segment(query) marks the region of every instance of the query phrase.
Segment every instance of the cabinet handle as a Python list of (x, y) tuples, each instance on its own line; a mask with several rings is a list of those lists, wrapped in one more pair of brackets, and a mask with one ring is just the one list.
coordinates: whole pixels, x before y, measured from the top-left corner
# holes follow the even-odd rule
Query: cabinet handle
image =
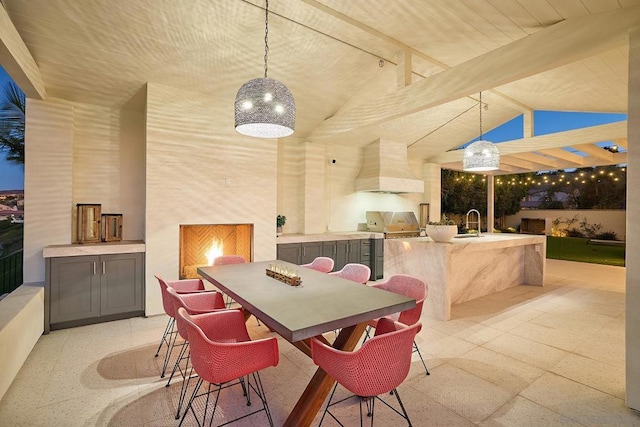
[(104, 261), (102, 261), (102, 274), (103, 276), (106, 272), (106, 262)]
[(96, 263), (94, 260), (93, 265), (93, 275), (96, 275)]
[(306, 254), (306, 247), (301, 248), (303, 249), (302, 255), (305, 256)]

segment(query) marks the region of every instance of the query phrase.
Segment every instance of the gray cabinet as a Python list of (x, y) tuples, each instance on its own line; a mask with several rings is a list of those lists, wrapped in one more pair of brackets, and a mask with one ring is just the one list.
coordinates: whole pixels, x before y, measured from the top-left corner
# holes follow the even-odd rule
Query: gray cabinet
[(317, 257), (322, 256), (323, 250), (322, 246), (322, 242), (306, 242), (301, 244), (302, 250), (300, 264), (306, 264), (311, 262)]
[(383, 278), (384, 262), (384, 239), (371, 239), (371, 256), (370, 264), (372, 272), (371, 276), (372, 280), (378, 280)]
[(300, 243), (291, 243), (287, 244), (277, 244), (277, 259), (299, 265), (301, 264), (300, 259), (301, 259), (302, 247)]
[(299, 265), (312, 262), (316, 257), (323, 256), (323, 249), (322, 242), (306, 242), (302, 243), (277, 244), (277, 259)]
[(47, 283), (50, 290), (48, 299), (50, 310), (50, 323), (57, 323), (83, 319), (100, 317), (100, 278), (97, 271), (100, 256), (83, 256), (77, 257), (54, 258), (50, 260), (51, 266), (48, 272)]
[(354, 239), (352, 240), (343, 240), (337, 241), (337, 252), (334, 258), (335, 263), (334, 270), (339, 270), (343, 268), (346, 264), (351, 263), (362, 263), (360, 252), (361, 239)]
[(312, 262), (316, 257), (321, 256), (332, 258), (335, 262), (333, 271), (342, 269), (347, 263), (361, 263), (370, 267), (372, 271), (371, 280), (377, 280), (383, 277), (384, 239), (346, 239), (348, 240), (325, 241), (297, 243), (285, 243), (277, 245), (277, 259), (299, 265)]
[(45, 332), (49, 331), (51, 326), (55, 329), (136, 316), (144, 314), (144, 283), (143, 276), (144, 253), (128, 253), (102, 255), (57, 257), (47, 258), (46, 271), (45, 308)]

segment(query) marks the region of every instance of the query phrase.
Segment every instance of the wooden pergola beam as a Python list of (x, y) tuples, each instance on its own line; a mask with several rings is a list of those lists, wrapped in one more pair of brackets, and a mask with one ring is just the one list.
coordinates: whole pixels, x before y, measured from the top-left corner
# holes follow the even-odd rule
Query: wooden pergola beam
[(625, 44), (629, 29), (640, 24), (640, 6), (612, 12), (571, 18), (528, 36), (422, 80), (388, 95), (340, 110), (332, 117), (324, 121), (306, 139), (316, 142), (366, 126), (376, 125), (461, 98), (470, 94), (489, 89), (568, 64)]

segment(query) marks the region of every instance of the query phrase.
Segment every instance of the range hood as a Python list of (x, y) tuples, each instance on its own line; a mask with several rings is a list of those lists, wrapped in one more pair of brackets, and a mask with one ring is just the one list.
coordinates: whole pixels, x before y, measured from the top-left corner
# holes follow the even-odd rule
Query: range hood
[(409, 167), (407, 159), (407, 147), (402, 143), (379, 139), (364, 148), (364, 159), (362, 167), (354, 182), (356, 191), (382, 192), (389, 193), (424, 193), (424, 181), (415, 177)]

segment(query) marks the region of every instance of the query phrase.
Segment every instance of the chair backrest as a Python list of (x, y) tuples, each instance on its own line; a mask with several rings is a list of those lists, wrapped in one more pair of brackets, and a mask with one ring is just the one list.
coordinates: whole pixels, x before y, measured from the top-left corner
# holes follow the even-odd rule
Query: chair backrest
[(377, 283), (370, 286), (398, 294), (403, 295), (416, 300), (416, 306), (408, 310), (401, 312), (398, 321), (406, 325), (412, 325), (419, 321), (421, 314), (424, 302), (428, 294), (428, 287), (425, 282), (415, 277), (408, 275), (398, 274), (390, 277), (386, 282)]
[(340, 270), (335, 272), (327, 273), (329, 274), (359, 283), (364, 284), (370, 279), (371, 271), (369, 267), (363, 264), (353, 263), (348, 263)]
[(308, 268), (325, 273), (328, 273), (332, 271), (334, 266), (334, 259), (327, 257), (317, 257), (310, 263), (301, 265), (301, 267), (305, 267)]
[(364, 343), (360, 349), (352, 352), (340, 351), (326, 345), (314, 338), (311, 343), (313, 361), (332, 377), (351, 392), (359, 396), (374, 396), (386, 393), (394, 389), (404, 381), (410, 369), (414, 338), (421, 328), (420, 322), (409, 326), (385, 318), (381, 318), (376, 329), (376, 336)]
[(217, 384), (233, 380), (269, 366), (277, 366), (279, 359), (277, 339), (273, 337), (255, 341), (251, 341), (247, 332), (243, 313), (238, 310), (223, 310), (197, 315), (191, 315), (183, 308), (179, 308), (176, 315), (181, 318), (186, 326), (190, 348), (190, 356), (192, 365), (197, 374), (206, 381)]
[(187, 292), (197, 292), (205, 290), (202, 280), (198, 279), (189, 279), (170, 281), (165, 280), (160, 274), (154, 274), (160, 286), (163, 308), (166, 314), (175, 319), (175, 312), (173, 300), (167, 295), (167, 288), (170, 287), (174, 288), (178, 293)]
[[(167, 289), (168, 298), (173, 302), (175, 314), (182, 306), (190, 315), (208, 313), (226, 308), (223, 297), (219, 292), (211, 291), (188, 294), (179, 294), (170, 285)], [(179, 316), (175, 316), (178, 332), (183, 339), (187, 340), (188, 338), (186, 327), (183, 320)]]
[(237, 264), (246, 263), (246, 261), (244, 257), (239, 255), (225, 255), (217, 257), (213, 260), (213, 265), (220, 265)]
[(160, 275), (156, 274), (155, 276), (159, 283), (161, 291), (161, 295), (163, 304), (163, 308), (166, 314), (171, 317), (175, 319), (175, 312), (173, 300), (168, 296), (167, 291), (168, 286), (166, 280)]

